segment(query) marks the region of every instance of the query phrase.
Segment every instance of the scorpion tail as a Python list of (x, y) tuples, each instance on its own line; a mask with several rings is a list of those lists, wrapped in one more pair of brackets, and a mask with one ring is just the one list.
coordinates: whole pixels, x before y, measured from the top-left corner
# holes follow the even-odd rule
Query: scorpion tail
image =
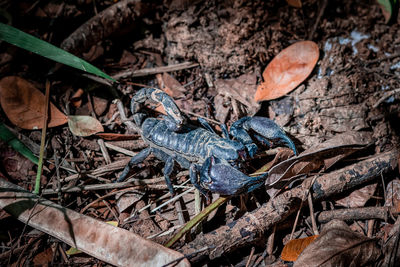
[(184, 118), (181, 113), (179, 109), (176, 105), (173, 99), (167, 94), (161, 90), (153, 88), (142, 88), (134, 95), (131, 101), (131, 111), (134, 117), (134, 120), (137, 125), (140, 125), (145, 115), (144, 113), (140, 113), (141, 106), (146, 100), (150, 100), (154, 102), (159, 103), (163, 106), (165, 111), (167, 115), (165, 116), (168, 124), (168, 127), (175, 131), (181, 127), (184, 122)]

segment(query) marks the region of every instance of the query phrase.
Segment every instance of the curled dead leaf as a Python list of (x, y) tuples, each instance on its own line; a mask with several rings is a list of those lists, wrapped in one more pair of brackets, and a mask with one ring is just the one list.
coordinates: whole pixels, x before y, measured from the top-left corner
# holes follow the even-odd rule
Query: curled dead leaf
[(300, 0), (286, 0), (286, 1), (288, 4), (289, 5), (296, 8), (301, 8), (302, 6), (302, 1)]
[(103, 127), (100, 122), (96, 119), (90, 116), (68, 116), (68, 124), (69, 128), (74, 135), (81, 136), (89, 136), (104, 131)]
[(325, 226), (319, 237), (314, 240), (311, 244), (304, 249), (294, 264), (294, 267), (303, 266), (364, 266), (374, 262), (380, 257), (380, 251), (376, 245), (374, 239), (371, 239), (363, 235), (352, 231), (343, 221), (333, 220), (325, 225)]
[[(24, 79), (16, 76), (9, 76), (3, 78), (0, 82), (0, 99), (2, 108), (11, 122), (17, 126), (24, 129), (39, 129), (43, 128), (43, 119), (45, 112), (45, 95), (32, 84)], [(60, 111), (50, 102), (49, 112), (48, 116), (49, 118), (47, 127), (55, 127), (67, 123), (67, 116)]]
[(76, 107), (76, 108), (81, 106), (82, 102), (82, 96), (84, 92), (80, 87), (73, 95), (70, 100), (73, 106)]
[(275, 99), (285, 95), (294, 89), (306, 79), (311, 73), (319, 58), (319, 49), (316, 43), (309, 41), (301, 41), (290, 46), (281, 51), (268, 65), (263, 74), (264, 82), (259, 85), (254, 97), (255, 101), (262, 101)]
[(284, 247), (281, 254), (281, 259), (285, 261), (296, 261), (298, 257), (305, 248), (319, 236), (317, 235), (313, 235), (315, 236), (310, 236), (305, 238), (295, 239), (288, 242)]

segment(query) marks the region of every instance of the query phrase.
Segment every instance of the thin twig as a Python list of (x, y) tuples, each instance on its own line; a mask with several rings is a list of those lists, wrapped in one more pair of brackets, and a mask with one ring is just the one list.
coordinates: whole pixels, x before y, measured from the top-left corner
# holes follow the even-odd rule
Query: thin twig
[(81, 209), (80, 213), (82, 214), (89, 208), (100, 201), (101, 201), (111, 196), (121, 193), (133, 191), (136, 189), (133, 187), (130, 188), (128, 188), (116, 191), (113, 191), (105, 195), (99, 197), (90, 203), (86, 205), (83, 209)]
[(180, 110), (183, 111), (183, 112), (191, 115), (197, 117), (199, 117), (215, 124), (219, 125), (222, 123), (215, 120), (208, 118), (204, 116), (202, 116), (193, 112), (183, 109)]
[(133, 152), (128, 150), (112, 144), (108, 142), (104, 145), (108, 148), (112, 149), (116, 151), (132, 157), (136, 155), (138, 153)]
[(105, 143), (103, 139), (99, 139), (97, 140), (100, 147), (100, 149), (104, 158), (104, 159), (106, 163), (107, 164), (111, 164), (111, 159), (109, 154), (106, 148)]
[(249, 257), (246, 263), (245, 267), (249, 267), (255, 251), (255, 247), (252, 247)]
[(34, 192), (35, 194), (39, 194), (40, 188), (40, 184), (43, 167), (43, 163), (44, 153), (46, 138), (47, 127), (48, 115), (49, 103), (50, 85), (50, 81), (46, 79), (46, 90), (44, 108), (43, 125), (41, 138), (41, 142), (39, 158), (37, 174), (35, 184)]
[(400, 92), (400, 88), (396, 88), (398, 89), (389, 90), (391, 91), (386, 91), (382, 97), (373, 105), (373, 108), (376, 108), (383, 102), (387, 99), (395, 94)]
[(188, 62), (184, 62), (182, 63), (166, 66), (152, 68), (148, 68), (134, 71), (131, 70), (123, 71), (112, 76), (112, 78), (118, 80), (122, 78), (131, 77), (141, 77), (160, 73), (176, 71), (195, 67), (199, 66), (199, 64), (197, 63)]
[(383, 61), (389, 60), (395, 58), (400, 57), (400, 52), (397, 52), (397, 53), (383, 57), (378, 58), (371, 60), (367, 61), (366, 64), (367, 65), (380, 62)]
[(152, 213), (157, 211), (163, 207), (174, 201), (178, 199), (184, 195), (185, 195), (193, 191), (194, 189), (194, 187), (191, 187), (191, 188), (181, 193), (170, 199), (169, 200), (162, 204), (150, 211)]
[(121, 119), (123, 122), (127, 127), (129, 132), (132, 132), (141, 133), (141, 131), (139, 127), (134, 124), (131, 120), (128, 120), (128, 119), (125, 112), (125, 108), (121, 100), (117, 99), (116, 102), (118, 110), (120, 114)]
[(309, 193), (307, 198), (308, 200), (309, 210), (310, 208), (310, 214), (312, 225), (313, 234), (315, 235), (319, 235), (318, 227), (317, 226), (315, 216), (313, 205), (312, 196), (313, 195)]
[(328, 0), (323, 0), (320, 2), (322, 2), (319, 10), (318, 15), (311, 31), (308, 37), (309, 40), (312, 40), (314, 34), (317, 28), (324, 13), (328, 2)]

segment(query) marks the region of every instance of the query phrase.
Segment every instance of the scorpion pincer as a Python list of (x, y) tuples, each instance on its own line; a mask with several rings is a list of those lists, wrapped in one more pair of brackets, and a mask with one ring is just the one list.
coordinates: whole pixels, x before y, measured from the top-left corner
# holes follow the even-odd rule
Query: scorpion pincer
[[(169, 190), (173, 195), (174, 191), (170, 178), (175, 162), (179, 164), (182, 168), (189, 169), (191, 183), (207, 198), (209, 191), (225, 195), (236, 195), (253, 191), (264, 183), (268, 173), (254, 177), (247, 176), (238, 169), (239, 161), (245, 159), (247, 154), (252, 158), (257, 150), (257, 146), (248, 133), (251, 129), (256, 139), (263, 144), (269, 144), (269, 140), (284, 144), (296, 153), (295, 145), (279, 126), (271, 120), (263, 117), (245, 117), (232, 124), (229, 133), (225, 125), (221, 125), (223, 137), (217, 135), (209, 124), (203, 119), (198, 119), (203, 127), (198, 127), (187, 123), (179, 109), (171, 97), (159, 89), (147, 88), (141, 88), (133, 97), (131, 101), (131, 108), (134, 123), (140, 128), (141, 137), (149, 146), (134, 156), (124, 169), (117, 181), (121, 183), (127, 176), (132, 166), (141, 162), (152, 153), (158, 158), (166, 163), (163, 172)], [(161, 119), (149, 117), (143, 112), (141, 107), (147, 99), (163, 105), (167, 115), (163, 115)]]

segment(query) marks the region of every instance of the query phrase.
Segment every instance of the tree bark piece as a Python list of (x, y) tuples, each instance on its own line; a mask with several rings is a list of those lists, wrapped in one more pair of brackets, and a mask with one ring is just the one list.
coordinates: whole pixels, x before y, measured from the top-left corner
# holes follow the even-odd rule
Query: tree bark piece
[[(390, 214), (398, 214), (398, 213), (395, 207), (363, 207), (361, 208), (349, 208), (324, 211), (318, 214), (317, 214), (316, 218), (319, 223), (326, 223), (334, 219), (345, 221), (352, 220), (361, 220), (378, 219), (385, 220), (389, 218)], [(310, 222), (312, 220), (307, 220)]]
[[(0, 178), (0, 208), (4, 210), (21, 221), (37, 229), (53, 236), (72, 246), (77, 248), (92, 256), (116, 266), (161, 266), (184, 256), (178, 252), (168, 249), (158, 244), (145, 239), (124, 229), (110, 225), (61, 206), (38, 196)], [(176, 264), (180, 266), (190, 266), (188, 261), (185, 259)]]
[(107, 38), (111, 35), (116, 33), (120, 33), (128, 28), (133, 28), (136, 20), (145, 16), (150, 11), (149, 4), (143, 3), (139, 0), (124, 0), (112, 5), (95, 16), (82, 25), (61, 43), (61, 48), (78, 56), (82, 53), (87, 51), (91, 46), (97, 44), (98, 42)]
[(263, 205), (258, 209), (247, 214), (228, 225), (223, 226), (209, 233), (197, 236), (195, 240), (183, 246), (180, 250), (183, 254), (187, 254), (208, 246), (209, 250), (198, 254), (196, 257), (191, 259), (193, 263), (208, 255), (211, 260), (221, 256), (222, 254), (231, 252), (239, 248), (257, 241), (263, 237), (265, 231), (269, 229), (275, 224), (281, 222), (291, 214), (296, 211), (306, 191), (312, 186), (313, 190), (313, 200), (317, 201), (340, 193), (372, 180), (384, 173), (394, 169), (397, 165), (398, 152), (395, 150), (375, 155), (372, 157), (341, 169), (322, 175), (316, 179), (313, 185), (311, 185), (312, 177), (305, 180), (300, 186), (284, 192)]

